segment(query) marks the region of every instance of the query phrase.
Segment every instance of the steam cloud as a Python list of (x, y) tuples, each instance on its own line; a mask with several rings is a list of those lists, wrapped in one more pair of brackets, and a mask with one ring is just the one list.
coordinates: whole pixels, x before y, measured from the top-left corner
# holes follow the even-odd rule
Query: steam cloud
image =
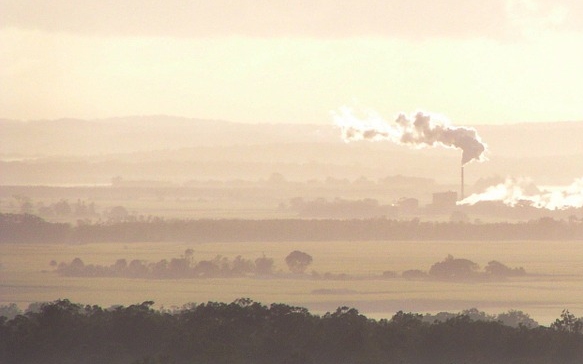
[(467, 127), (459, 127), (450, 125), (447, 119), (439, 116), (418, 112), (410, 118), (403, 114), (399, 114), (395, 121), (396, 125), (390, 125), (377, 114), (370, 111), (363, 119), (356, 117), (350, 108), (342, 108), (333, 115), (335, 123), (341, 128), (343, 139), (347, 141), (368, 140), (388, 140), (392, 142), (418, 148), (429, 146), (441, 146), (451, 148), (457, 148), (462, 150), (462, 166), (474, 160), (481, 161), (486, 160), (484, 153), (488, 147), (481, 140), (475, 129)]
[[(409, 118), (404, 114), (399, 114), (395, 121), (395, 125), (390, 125), (375, 112), (369, 112), (362, 117), (357, 117), (350, 108), (344, 107), (333, 114), (335, 123), (341, 128), (342, 136), (345, 141), (369, 140), (374, 141), (386, 140), (399, 144), (406, 145), (416, 148), (431, 146), (441, 146), (451, 148), (457, 148), (462, 150), (462, 166), (475, 160), (484, 161), (487, 148), (474, 128), (452, 126), (447, 119), (438, 115), (419, 112)], [(457, 203), (461, 205), (472, 205), (484, 201), (498, 201), (510, 206), (523, 205), (554, 210), (583, 207), (583, 178), (576, 179), (570, 186), (548, 189), (541, 189), (535, 186), (530, 179), (522, 178), (509, 178), (502, 183), (487, 188), (484, 192), (473, 194)]]
[(579, 208), (583, 207), (583, 178), (578, 178), (569, 186), (551, 189), (546, 189), (533, 188), (532, 182), (527, 179), (523, 179), (507, 178), (504, 183), (493, 186), (487, 188), (485, 192), (471, 195), (458, 203), (472, 205), (478, 202), (485, 201), (499, 201), (509, 206), (525, 205), (552, 210), (558, 210), (570, 208)]

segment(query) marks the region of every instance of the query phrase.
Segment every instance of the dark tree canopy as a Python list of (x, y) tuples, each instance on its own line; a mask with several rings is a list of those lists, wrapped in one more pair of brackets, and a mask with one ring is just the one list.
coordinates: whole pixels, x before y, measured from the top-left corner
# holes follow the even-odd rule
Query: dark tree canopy
[(0, 363), (31, 364), (53, 364), (72, 363), (95, 364), (149, 363), (166, 364), (205, 364), (209, 363), (240, 364), (306, 363), (321, 364), (343, 363), (348, 364), (445, 364), (456, 363), (479, 364), (577, 364), (583, 363), (583, 338), (581, 321), (567, 311), (550, 327), (506, 326), (499, 321), (484, 321), (476, 312), (470, 311), (451, 316), (443, 321), (426, 322), (421, 315), (399, 311), (390, 319), (375, 320), (367, 318), (354, 308), (342, 307), (321, 316), (314, 315), (304, 308), (277, 303), (266, 306), (243, 297), (231, 303), (212, 302), (186, 305), (172, 311), (154, 309), (152, 300), (128, 306), (117, 306), (107, 309), (94, 305), (83, 305), (64, 300), (41, 304), (38, 309), (10, 318), (0, 317)]
[(429, 271), (429, 275), (442, 279), (466, 279), (475, 277), (477, 272), (479, 269), (479, 265), (467, 259), (454, 258), (452, 255), (448, 255), (445, 259), (432, 265)]
[(488, 265), (484, 269), (487, 273), (493, 276), (500, 277), (519, 276), (527, 274), (526, 273), (523, 267), (516, 268), (511, 268), (500, 262), (495, 260), (488, 262)]
[(286, 264), (292, 273), (296, 274), (300, 274), (304, 273), (307, 268), (312, 262), (312, 257), (307, 253), (296, 250), (290, 253), (285, 259)]
[(583, 224), (576, 219), (567, 221), (548, 219), (540, 219), (527, 222), (507, 223), (508, 222), (480, 224), (422, 221), (417, 218), (409, 221), (405, 221), (382, 218), (358, 219), (268, 219), (263, 220), (213, 219), (190, 220), (186, 219), (167, 219), (149, 216), (142, 219), (133, 218), (121, 221), (110, 220), (93, 222), (89, 221), (74, 226), (69, 224), (48, 222), (36, 216), (25, 214), (0, 214), (0, 243), (39, 243), (64, 242), (85, 243), (109, 241), (134, 242), (190, 241), (195, 242), (262, 241), (363, 241), (367, 240), (382, 241), (458, 240), (469, 241), (532, 240), (583, 240)]

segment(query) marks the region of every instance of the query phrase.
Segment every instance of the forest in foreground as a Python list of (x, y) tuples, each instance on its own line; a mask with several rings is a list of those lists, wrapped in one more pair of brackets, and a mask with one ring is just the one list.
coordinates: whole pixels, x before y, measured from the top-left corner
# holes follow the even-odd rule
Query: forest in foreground
[(421, 314), (398, 312), (390, 319), (375, 320), (367, 318), (354, 308), (342, 307), (321, 316), (312, 314), (305, 308), (276, 303), (267, 306), (243, 297), (231, 303), (210, 302), (202, 304), (189, 304), (174, 310), (154, 309), (152, 301), (126, 306), (116, 306), (105, 309), (96, 305), (81, 305), (65, 299), (41, 304), (39, 308), (11, 318), (0, 316), (0, 362), (25, 364), (82, 363), (89, 364), (144, 363), (230, 363), (280, 363), (284, 364), (301, 363), (327, 364), (336, 363), (381, 363), (440, 364), (453, 363), (484, 364), (545, 364), (549, 363), (573, 364), (583, 362), (583, 320), (566, 311), (548, 327), (519, 324), (515, 327), (507, 326), (500, 321), (473, 320), (467, 313), (428, 323)]
[(339, 220), (335, 219), (274, 219), (254, 220), (232, 219), (167, 219), (156, 217), (126, 220), (112, 220), (93, 222), (79, 220), (77, 224), (49, 222), (37, 216), (29, 214), (0, 214), (0, 243), (83, 243), (106, 242), (152, 242), (175, 241), (190, 242), (303, 241), (427, 240), (463, 240), (470, 241), (499, 240), (583, 240), (583, 224), (580, 219), (560, 220), (546, 217), (526, 222), (482, 223), (421, 221), (417, 219), (407, 220), (398, 220), (382, 218)]

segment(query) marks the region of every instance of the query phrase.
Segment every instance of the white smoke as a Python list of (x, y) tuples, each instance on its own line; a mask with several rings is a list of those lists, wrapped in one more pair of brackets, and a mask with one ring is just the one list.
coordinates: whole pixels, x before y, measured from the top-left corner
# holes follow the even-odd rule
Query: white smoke
[(451, 148), (457, 148), (462, 150), (462, 166), (474, 160), (481, 161), (486, 160), (484, 153), (487, 147), (481, 140), (475, 129), (467, 127), (460, 127), (452, 126), (446, 118), (440, 115), (418, 112), (410, 117), (400, 113), (395, 121), (395, 125), (390, 125), (380, 116), (376, 112), (369, 111), (361, 118), (357, 117), (350, 108), (344, 107), (333, 114), (334, 121), (341, 129), (344, 141), (371, 140), (386, 140), (396, 143), (418, 148), (430, 146), (441, 146)]
[(583, 207), (583, 178), (578, 178), (569, 186), (549, 188), (532, 188), (533, 184), (529, 179), (519, 178), (507, 178), (504, 183), (489, 187), (482, 193), (474, 194), (457, 203), (471, 205), (483, 201), (499, 201), (509, 206), (525, 205), (552, 210), (560, 210), (570, 208), (579, 208)]

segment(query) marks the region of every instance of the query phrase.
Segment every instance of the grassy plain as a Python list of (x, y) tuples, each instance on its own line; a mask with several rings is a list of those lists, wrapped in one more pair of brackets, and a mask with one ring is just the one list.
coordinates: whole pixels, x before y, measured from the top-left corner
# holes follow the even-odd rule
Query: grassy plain
[[(468, 243), (443, 241), (433, 242), (339, 242), (245, 243), (135, 243), (131, 244), (109, 243), (78, 245), (0, 245), (0, 304), (15, 302), (24, 309), (29, 303), (67, 298), (75, 302), (108, 306), (116, 304), (131, 304), (153, 299), (158, 307), (180, 306), (190, 302), (222, 301), (229, 302), (240, 297), (248, 297), (265, 304), (279, 302), (307, 307), (314, 312), (323, 313), (344, 305), (357, 308), (369, 317), (389, 317), (399, 310), (423, 313), (444, 311), (455, 312), (474, 307), (489, 313), (498, 313), (513, 309), (522, 310), (544, 325), (548, 325), (566, 308), (577, 316), (583, 316), (583, 248), (580, 241), (568, 242), (547, 241), (475, 242)], [(117, 278), (74, 278), (58, 276), (49, 265), (50, 260), (69, 262), (78, 256), (87, 264), (109, 265), (121, 258), (129, 260), (138, 259), (151, 262), (178, 257), (188, 248), (194, 249), (194, 261), (214, 258), (217, 254), (233, 259), (238, 255), (253, 260), (263, 255), (274, 259), (277, 270), (287, 273), (284, 257), (295, 249), (307, 252), (315, 259), (309, 269), (322, 273), (347, 273), (353, 278), (348, 280), (320, 280), (283, 274), (273, 279), (239, 278), (153, 280)], [(530, 275), (505, 280), (469, 283), (378, 278), (385, 270), (400, 272), (410, 269), (428, 270), (433, 263), (443, 260), (447, 254), (474, 261), (482, 267), (492, 260), (498, 260), (511, 267), (523, 267)]]

